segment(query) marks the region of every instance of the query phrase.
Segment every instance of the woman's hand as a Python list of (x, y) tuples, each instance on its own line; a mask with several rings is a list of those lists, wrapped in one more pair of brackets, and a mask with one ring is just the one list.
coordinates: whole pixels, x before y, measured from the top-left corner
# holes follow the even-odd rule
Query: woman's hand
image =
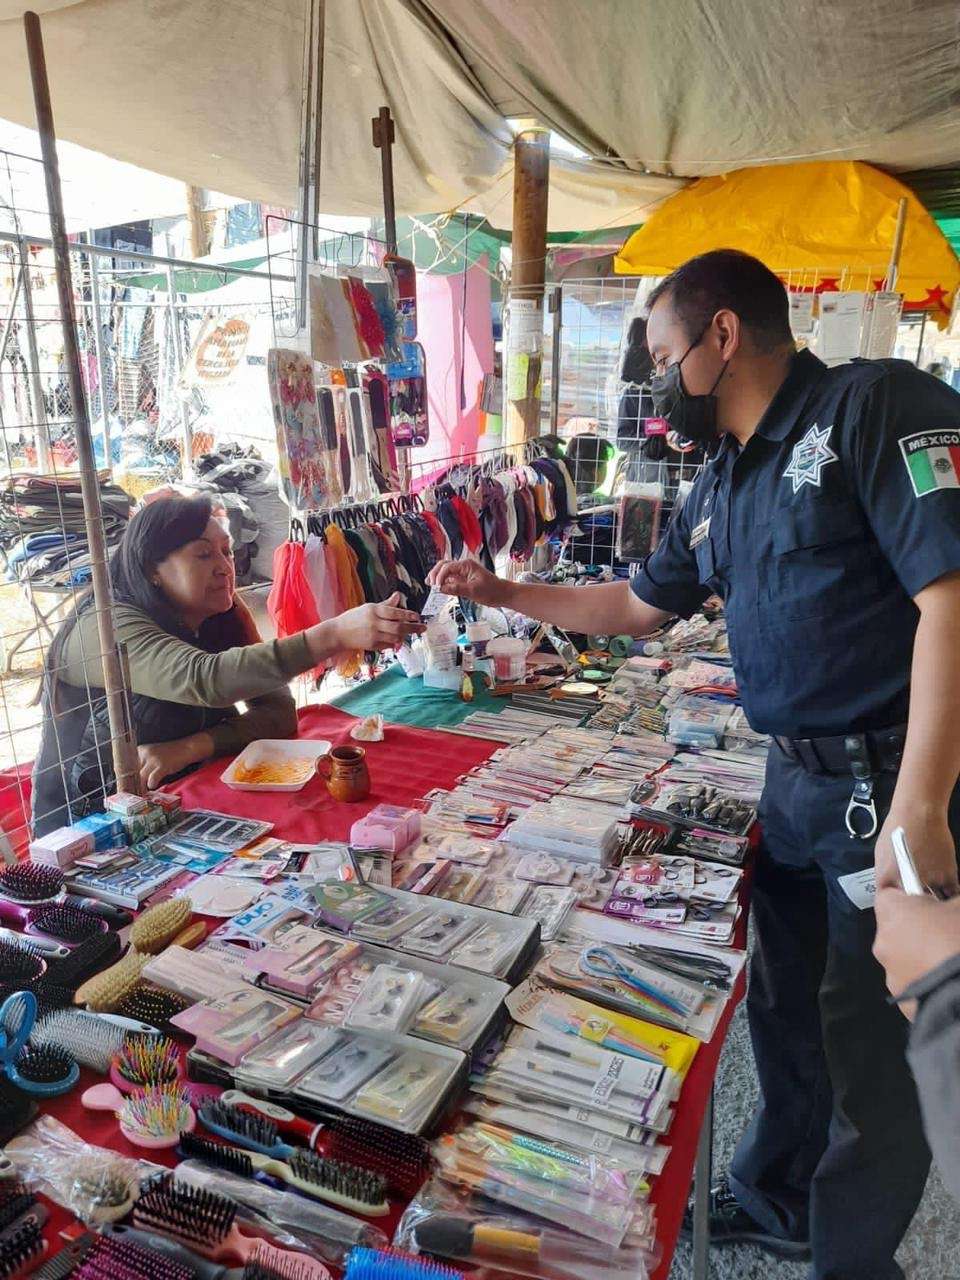
[(396, 648), (410, 635), (422, 633), (426, 628), (418, 614), (398, 607), (400, 599), (399, 593), (395, 593), (383, 604), (366, 604), (347, 611), (325, 624), (330, 630), (333, 651), (338, 653)]
[(167, 779), (212, 756), (214, 751), (213, 741), (209, 734), (202, 732), (191, 736), (166, 742), (138, 747), (141, 783), (146, 791), (156, 789)]
[(500, 579), (475, 561), (469, 560), (442, 561), (433, 567), (428, 576), (428, 584), (445, 594), (457, 596), (485, 605), (498, 606), (505, 603), (510, 584)]

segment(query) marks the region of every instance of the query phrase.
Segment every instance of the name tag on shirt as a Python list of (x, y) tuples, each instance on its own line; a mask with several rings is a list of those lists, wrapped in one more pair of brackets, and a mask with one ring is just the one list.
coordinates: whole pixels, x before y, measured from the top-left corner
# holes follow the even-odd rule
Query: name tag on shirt
[(691, 533), (689, 544), (690, 550), (694, 549), (708, 538), (711, 521), (709, 517), (694, 527)]

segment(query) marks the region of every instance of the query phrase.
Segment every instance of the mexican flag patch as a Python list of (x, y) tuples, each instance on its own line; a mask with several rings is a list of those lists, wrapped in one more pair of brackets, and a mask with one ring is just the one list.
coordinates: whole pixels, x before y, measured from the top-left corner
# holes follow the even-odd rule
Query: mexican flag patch
[(939, 489), (960, 488), (960, 430), (942, 430), (916, 433), (900, 440), (900, 446), (916, 496), (920, 497)]

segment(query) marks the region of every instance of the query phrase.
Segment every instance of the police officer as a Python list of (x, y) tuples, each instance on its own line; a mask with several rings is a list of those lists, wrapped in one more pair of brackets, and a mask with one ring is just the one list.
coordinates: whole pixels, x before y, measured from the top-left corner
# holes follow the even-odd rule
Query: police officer
[(711, 1223), (715, 1244), (747, 1240), (784, 1258), (812, 1258), (811, 1280), (903, 1280), (893, 1256), (923, 1193), (930, 1157), (905, 1056), (907, 1022), (886, 996), (882, 971), (872, 955), (874, 860), (881, 885), (898, 880), (888, 835), (904, 826), (922, 881), (950, 895), (958, 889), (956, 846), (960, 809), (954, 794), (960, 760), (960, 397), (941, 382), (900, 361), (857, 361), (832, 369), (793, 345), (785, 287), (759, 260), (723, 249), (690, 260), (662, 282), (650, 298), (647, 336), (654, 369), (650, 391), (675, 430), (713, 452), (661, 543), (632, 581), (582, 588), (501, 582), (474, 563), (441, 563), (432, 574), (438, 588), (587, 633), (648, 633), (673, 615), (690, 616), (712, 592), (722, 596), (741, 698), (751, 726), (774, 737), (761, 807), (764, 843), (757, 862), (753, 902), (756, 944), (751, 961), (748, 1014), (762, 1096), (726, 1179), (713, 1189)]

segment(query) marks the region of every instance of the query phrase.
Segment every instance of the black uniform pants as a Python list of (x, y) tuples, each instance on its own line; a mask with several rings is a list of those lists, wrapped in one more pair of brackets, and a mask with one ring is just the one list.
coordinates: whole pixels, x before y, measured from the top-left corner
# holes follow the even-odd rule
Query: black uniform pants
[[(883, 971), (871, 954), (875, 925), (874, 910), (855, 907), (839, 883), (839, 877), (873, 866), (873, 840), (850, 839), (843, 819), (854, 781), (849, 777), (812, 775), (772, 747), (761, 810), (765, 841), (758, 858), (753, 899), (755, 946), (751, 962), (747, 1009), (761, 1095), (758, 1109), (734, 1156), (729, 1183), (741, 1206), (773, 1234), (812, 1242), (811, 1280), (903, 1280), (893, 1256), (922, 1196), (930, 1161), (914, 1084), (905, 1057), (908, 1022), (888, 1000)], [(892, 798), (895, 776), (880, 775), (875, 790), (881, 825)], [(955, 812), (950, 825), (960, 831)]]

